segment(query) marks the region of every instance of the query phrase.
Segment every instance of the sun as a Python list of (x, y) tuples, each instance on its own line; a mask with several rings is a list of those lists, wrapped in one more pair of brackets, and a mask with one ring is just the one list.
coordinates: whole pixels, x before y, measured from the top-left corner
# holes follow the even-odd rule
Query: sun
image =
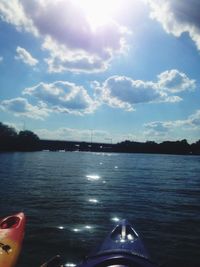
[(92, 24), (95, 27), (102, 26), (100, 25), (106, 24), (113, 19), (119, 11), (122, 4), (122, 0), (75, 0), (74, 2), (80, 7), (88, 19)]

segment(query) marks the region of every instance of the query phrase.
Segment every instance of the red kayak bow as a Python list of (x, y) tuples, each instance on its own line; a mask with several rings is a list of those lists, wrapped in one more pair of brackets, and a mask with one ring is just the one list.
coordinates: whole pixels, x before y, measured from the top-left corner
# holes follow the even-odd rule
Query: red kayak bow
[(25, 225), (25, 216), (23, 212), (17, 214), (0, 219), (0, 266), (3, 267), (14, 267), (18, 258), (21, 248), (24, 235)]

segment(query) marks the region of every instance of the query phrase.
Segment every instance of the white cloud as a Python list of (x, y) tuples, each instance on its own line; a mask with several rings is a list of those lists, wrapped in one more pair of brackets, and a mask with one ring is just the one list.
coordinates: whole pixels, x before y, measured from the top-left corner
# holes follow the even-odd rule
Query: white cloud
[(185, 128), (193, 128), (200, 127), (200, 110), (197, 110), (195, 113), (189, 116), (184, 120), (164, 121), (166, 122), (157, 121), (155, 122), (146, 123), (144, 126), (154, 130), (158, 132), (169, 131), (174, 128), (180, 127)]
[(195, 89), (196, 85), (195, 84), (195, 80), (192, 80), (188, 78), (186, 74), (178, 71), (179, 70), (174, 69), (173, 70), (169, 70), (164, 72), (159, 75), (158, 76), (158, 86), (169, 92), (173, 93), (177, 93), (183, 91)]
[(22, 4), (21, 1), (17, 0), (8, 0), (10, 1), (5, 0), (1, 0), (0, 3), (0, 19), (1, 19), (6, 22), (13, 25), (20, 31), (24, 30), (33, 34), (36, 36), (38, 36), (38, 34), (37, 30), (34, 26), (33, 21), (29, 18), (28, 17), (25, 12)]
[(22, 116), (34, 119), (40, 119), (42, 120), (49, 115), (49, 111), (41, 104), (42, 105), (35, 106), (31, 105), (27, 100), (27, 99), (20, 97), (16, 98), (15, 98), (7, 100), (3, 100), (0, 104), (0, 108), (4, 111), (10, 112), (16, 116)]
[(199, 51), (200, 49), (200, 29), (199, 16), (200, 4), (198, 0), (194, 0), (190, 1), (186, 0), (179, 1), (169, 0), (164, 1), (162, 0), (148, 0), (151, 8), (151, 18), (156, 20), (161, 23), (164, 29), (167, 33), (172, 34), (177, 37), (180, 37), (184, 33), (188, 33), (191, 38), (195, 43)]
[(190, 116), (189, 115), (188, 121), (187, 123), (196, 128), (200, 128), (200, 110), (197, 110), (195, 113)]
[(106, 142), (106, 139), (110, 136), (108, 132), (107, 131), (99, 130), (92, 130), (92, 133), (90, 129), (79, 129), (62, 127), (56, 130), (42, 129), (37, 129), (33, 131), (42, 139), (62, 140), (77, 141), (86, 141), (90, 142), (91, 140), (91, 133), (92, 135), (92, 141), (95, 142)]
[(151, 122), (144, 124), (144, 127), (145, 129), (143, 133), (147, 140), (152, 140), (163, 141), (177, 139), (177, 135), (176, 133), (174, 137), (173, 135), (173, 131), (178, 127), (180, 127), (181, 124), (182, 126), (182, 122), (178, 121), (168, 121), (164, 122), (160, 121), (153, 121), (155, 122)]
[(3, 57), (1, 55), (0, 58), (0, 64), (3, 60)]
[(186, 90), (194, 89), (196, 85), (194, 80), (190, 80), (185, 74), (180, 72), (177, 70), (169, 70), (171, 71), (166, 71), (158, 75), (158, 82), (149, 81), (135, 80), (125, 76), (113, 76), (109, 77), (106, 81), (101, 84), (97, 82), (93, 82), (93, 86), (96, 92), (96, 97), (101, 99), (102, 102), (107, 104), (112, 107), (120, 108), (124, 109), (128, 111), (133, 111), (136, 104), (143, 103), (154, 103), (167, 102), (171, 103), (178, 102), (182, 100), (179, 96), (173, 94)]
[(84, 87), (75, 85), (76, 84), (65, 81), (58, 81), (49, 84), (45, 83), (41, 83), (35, 86), (30, 88), (26, 88), (23, 92), (24, 95), (34, 96), (39, 100), (46, 104), (48, 108), (55, 112), (70, 113), (79, 115), (88, 113), (92, 113), (97, 107), (98, 103), (91, 98)]
[[(110, 63), (114, 56), (123, 53), (127, 47), (125, 39), (128, 33), (127, 29), (110, 20), (109, 24), (99, 26), (97, 29), (94, 29), (85, 16), (77, 8), (70, 0), (66, 1), (61, 1), (57, 8), (53, 7), (53, 12), (46, 8), (46, 20), (42, 18), (39, 18), (40, 21), (36, 21), (38, 28), (45, 38), (43, 44), (43, 49), (49, 52), (49, 56), (46, 60), (50, 72), (61, 72), (65, 71), (84, 72), (95, 72), (104, 71), (108, 68)], [(46, 27), (49, 22), (49, 17), (50, 15), (57, 18), (57, 14), (61, 9), (65, 9), (67, 3), (69, 15), (61, 13), (61, 18), (63, 15), (63, 20), (55, 20), (55, 23), (50, 27)], [(75, 17), (77, 21), (73, 21)]]
[(55, 41), (54, 41), (49, 37), (44, 39), (45, 40), (43, 44), (43, 49), (49, 51), (50, 56), (48, 58), (44, 59), (48, 66), (48, 71), (52, 73), (57, 73), (67, 71), (71, 71), (79, 73), (80, 72), (95, 72), (104, 71), (108, 68), (111, 58), (111, 57), (105, 60), (102, 60), (102, 58), (96, 55), (89, 54), (88, 52), (84, 51), (77, 51), (69, 50), (65, 45), (59, 44)]
[[(147, 137), (151, 136), (151, 140), (155, 138), (160, 141), (163, 141), (167, 139), (173, 140), (177, 140), (179, 135), (181, 139), (182, 138), (186, 138), (188, 136), (192, 136), (196, 133), (200, 134), (199, 133), (200, 129), (200, 110), (197, 110), (195, 113), (182, 120), (164, 121), (156, 121), (143, 124), (145, 128), (144, 135)], [(192, 134), (188, 135), (189, 131)]]
[(133, 111), (134, 109), (134, 104), (149, 102), (153, 101), (153, 99), (162, 97), (161, 96), (162, 92), (157, 92), (155, 85), (152, 83), (146, 83), (142, 81), (136, 80), (136, 81), (124, 76), (113, 76), (109, 78), (101, 85), (103, 86), (96, 87), (96, 91), (101, 95), (103, 102), (104, 102), (113, 107), (123, 108), (124, 109), (128, 111)]
[(147, 128), (156, 132), (158, 132), (162, 133), (167, 131), (168, 133), (170, 126), (168, 122), (164, 122), (156, 121), (154, 122), (146, 123), (144, 126)]
[(128, 30), (112, 20), (105, 24), (99, 25), (95, 27), (88, 18), (86, 14), (76, 2), (72, 0), (59, 0), (55, 1), (49, 0), (44, 1), (44, 0), (37, 1), (31, 0), (28, 1), (24, 0), (2, 0), (0, 4), (0, 17), (5, 21), (14, 25), (19, 30), (25, 30), (41, 38), (43, 43), (42, 48), (50, 54), (46, 59), (46, 63), (48, 64), (48, 70), (51, 72), (73, 71), (78, 72), (92, 72), (103, 71), (108, 68), (110, 63), (114, 56), (118, 55), (124, 52), (127, 46), (126, 41)]
[[(136, 105), (143, 103), (159, 103), (164, 102), (173, 103), (183, 100), (175, 93), (180, 93), (184, 90), (194, 89), (196, 85), (194, 80), (190, 80), (184, 73), (179, 72), (176, 70), (172, 70), (161, 73), (158, 77), (157, 82), (150, 81), (134, 80), (128, 77), (122, 76), (111, 76), (101, 84), (97, 82), (93, 82), (92, 84), (94, 91), (93, 95), (89, 95), (88, 91), (83, 87), (67, 81), (56, 81), (52, 83), (46, 83), (42, 82), (32, 87), (23, 89), (22, 94), (27, 96), (32, 101), (37, 100), (36, 105), (32, 106), (26, 98), (18, 98), (2, 101), (1, 106), (5, 110), (12, 111), (16, 114), (23, 114), (30, 117), (41, 118), (46, 116), (50, 113), (64, 113), (78, 115), (83, 115), (93, 113), (100, 105), (104, 104), (116, 108), (120, 108), (129, 111), (134, 111)], [(33, 115), (31, 112), (32, 109)]]
[(27, 50), (23, 48), (18, 46), (16, 50), (17, 54), (15, 57), (15, 59), (20, 60), (24, 63), (31, 66), (36, 66), (34, 65), (38, 64), (38, 60), (32, 57), (32, 56)]

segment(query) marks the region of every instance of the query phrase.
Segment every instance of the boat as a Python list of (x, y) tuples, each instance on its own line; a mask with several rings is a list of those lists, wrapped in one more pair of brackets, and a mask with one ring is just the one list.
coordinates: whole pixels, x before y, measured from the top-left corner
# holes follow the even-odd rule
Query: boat
[(129, 267), (127, 266), (136, 267), (158, 267), (151, 259), (149, 254), (144, 245), (142, 240), (138, 234), (132, 226), (127, 220), (123, 220), (119, 222), (119, 223), (106, 238), (101, 245), (90, 254), (82, 263), (77, 266), (80, 267), (117, 267)]
[[(102, 244), (98, 247), (84, 259), (82, 263), (78, 264), (77, 267), (158, 267), (151, 259), (149, 254), (145, 247), (141, 238), (131, 224), (126, 220), (121, 220), (118, 224), (105, 239)], [(60, 256), (58, 255), (39, 267), (51, 267), (72, 266), (76, 266), (69, 264), (62, 265)]]
[(21, 250), (25, 227), (25, 217), (24, 213), (20, 212), (20, 213), (0, 219), (0, 266), (3, 267), (14, 267), (16, 263)]

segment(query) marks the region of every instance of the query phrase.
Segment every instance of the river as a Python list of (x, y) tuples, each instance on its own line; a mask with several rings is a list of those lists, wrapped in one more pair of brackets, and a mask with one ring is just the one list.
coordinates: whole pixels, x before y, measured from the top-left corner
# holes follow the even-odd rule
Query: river
[(0, 217), (12, 214), (23, 210), (27, 217), (26, 233), (21, 256), (17, 267), (36, 267), (49, 258), (57, 254), (62, 254), (65, 263), (77, 263), (97, 245), (98, 245), (119, 219), (127, 218), (135, 226), (137, 231), (141, 234), (154, 260), (159, 263), (164, 263), (168, 266), (180, 266), (197, 267), (200, 260), (200, 156), (194, 156), (137, 154), (128, 154), (77, 152), (44, 152), (0, 153)]

